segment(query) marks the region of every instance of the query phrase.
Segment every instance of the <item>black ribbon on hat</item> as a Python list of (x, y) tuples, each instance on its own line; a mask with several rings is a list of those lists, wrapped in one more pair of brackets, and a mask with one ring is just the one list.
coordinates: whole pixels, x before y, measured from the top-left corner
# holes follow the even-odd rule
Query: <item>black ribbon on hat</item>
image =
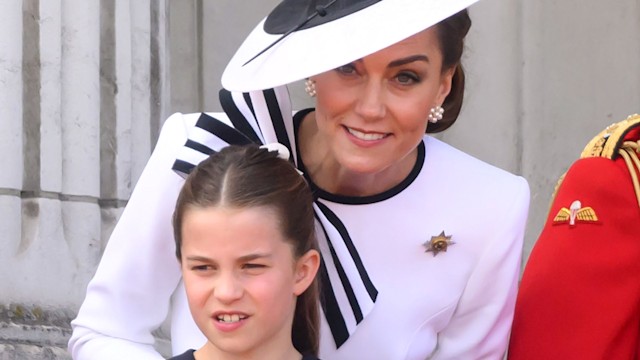
[[(197, 164), (224, 147), (229, 145), (280, 143), (289, 149), (291, 156), (290, 160), (294, 165), (298, 161), (290, 102), (286, 87), (249, 93), (232, 93), (226, 90), (220, 90), (220, 102), (229, 119), (229, 123), (202, 113), (195, 126), (188, 131), (188, 139), (179, 152), (173, 166), (173, 170), (183, 176), (187, 176)], [(322, 259), (319, 274), (321, 278), (322, 294), (321, 306), (338, 349), (344, 343), (362, 321), (373, 309), (378, 293), (368, 274), (348, 231), (339, 218), (319, 199), (315, 199), (314, 208), (316, 215), (316, 228)]]
[[(267, 17), (264, 24), (264, 31), (270, 34), (284, 34), (295, 28), (299, 30), (310, 28), (338, 19), (356, 12), (377, 3), (382, 0), (309, 0), (305, 1), (295, 0), (283, 0)], [(320, 11), (325, 11), (319, 17), (314, 15)]]
[(264, 32), (275, 35), (282, 34), (279, 38), (269, 45), (242, 65), (245, 66), (291, 34), (296, 31), (311, 28), (343, 17), (356, 12), (382, 0), (310, 0), (306, 1), (294, 0), (284, 0), (266, 17), (264, 24)]

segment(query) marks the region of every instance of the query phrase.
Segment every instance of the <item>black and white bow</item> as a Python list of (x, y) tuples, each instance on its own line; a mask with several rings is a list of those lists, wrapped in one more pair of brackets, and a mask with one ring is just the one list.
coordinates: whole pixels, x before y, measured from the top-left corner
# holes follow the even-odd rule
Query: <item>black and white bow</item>
[[(292, 163), (298, 166), (298, 157), (289, 95), (286, 86), (247, 93), (220, 91), (220, 102), (230, 121), (227, 123), (203, 113), (193, 128), (188, 130), (188, 139), (177, 155), (172, 169), (184, 177), (199, 163), (215, 152), (230, 144), (240, 145), (252, 143), (261, 144), (276, 142), (283, 144), (290, 150)], [(316, 214), (316, 231), (322, 255), (322, 261), (320, 272), (322, 291), (322, 307), (337, 347), (341, 346), (356, 329), (358, 325), (373, 309), (378, 293), (369, 276), (345, 226), (321, 199), (316, 199), (314, 206)]]

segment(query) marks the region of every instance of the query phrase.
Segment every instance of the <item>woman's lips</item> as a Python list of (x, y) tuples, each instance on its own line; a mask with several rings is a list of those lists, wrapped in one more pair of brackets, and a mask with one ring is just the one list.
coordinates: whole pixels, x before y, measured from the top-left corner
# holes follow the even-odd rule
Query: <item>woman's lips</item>
[(367, 141), (375, 141), (380, 140), (390, 135), (389, 133), (370, 132), (366, 132), (358, 130), (345, 126), (345, 127), (349, 133), (355, 137), (360, 140)]
[(360, 148), (367, 148), (376, 147), (387, 142), (387, 139), (393, 134), (389, 133), (375, 132), (364, 131), (352, 128), (344, 126), (346, 137), (351, 143)]

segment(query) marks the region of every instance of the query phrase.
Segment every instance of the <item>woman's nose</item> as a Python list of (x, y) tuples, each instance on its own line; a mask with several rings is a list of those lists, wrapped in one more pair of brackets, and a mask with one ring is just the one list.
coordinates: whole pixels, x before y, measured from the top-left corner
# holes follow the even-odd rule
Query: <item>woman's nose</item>
[(239, 299), (243, 296), (244, 289), (241, 282), (235, 274), (222, 274), (215, 280), (214, 291), (214, 295), (220, 302), (225, 303), (230, 303)]
[(386, 108), (384, 104), (384, 86), (378, 81), (371, 79), (364, 83), (359, 94), (357, 94), (356, 112), (366, 120), (374, 120), (382, 118), (386, 115)]

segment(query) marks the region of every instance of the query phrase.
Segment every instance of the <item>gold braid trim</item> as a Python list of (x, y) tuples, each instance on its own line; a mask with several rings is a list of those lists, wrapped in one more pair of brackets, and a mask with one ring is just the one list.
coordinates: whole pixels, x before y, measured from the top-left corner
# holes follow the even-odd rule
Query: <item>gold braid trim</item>
[[(629, 171), (638, 203), (640, 207), (640, 182), (639, 178), (640, 170), (640, 160), (638, 156), (640, 153), (640, 139), (636, 142), (632, 141), (624, 141), (624, 137), (633, 129), (640, 126), (640, 115), (634, 114), (624, 120), (609, 126), (592, 139), (586, 146), (581, 154), (581, 158), (598, 157), (602, 157), (615, 160), (619, 157), (623, 159)], [(559, 188), (563, 181), (566, 174), (566, 171), (558, 181), (553, 192), (551, 199), (550, 207), (553, 205)]]
[(580, 158), (597, 157), (601, 156), (605, 144), (610, 134), (610, 129), (618, 124), (613, 124), (606, 128), (594, 137), (585, 147), (580, 156)]
[(625, 141), (622, 146), (619, 150), (619, 155), (623, 158), (628, 169), (631, 175), (632, 180), (638, 203), (640, 207), (640, 182), (638, 178), (638, 174), (640, 173), (640, 160), (638, 156), (640, 152), (640, 140), (637, 142), (629, 141)]
[[(640, 170), (640, 160), (638, 156), (640, 153), (640, 140), (636, 142), (632, 141), (624, 141), (624, 137), (633, 129), (640, 126), (640, 115), (634, 114), (624, 120), (609, 126), (601, 132), (588, 143), (581, 154), (581, 158), (596, 157), (602, 157), (614, 160), (620, 157), (624, 160), (630, 174), (639, 206), (640, 206), (640, 182), (639, 178)], [(561, 178), (554, 192), (553, 199), (562, 179)]]
[(636, 114), (630, 116), (626, 119), (617, 123), (610, 125), (593, 138), (586, 146), (581, 154), (581, 158), (594, 157), (603, 157), (615, 160), (619, 155), (618, 151), (621, 147), (621, 143), (628, 132), (640, 125), (640, 115)]

